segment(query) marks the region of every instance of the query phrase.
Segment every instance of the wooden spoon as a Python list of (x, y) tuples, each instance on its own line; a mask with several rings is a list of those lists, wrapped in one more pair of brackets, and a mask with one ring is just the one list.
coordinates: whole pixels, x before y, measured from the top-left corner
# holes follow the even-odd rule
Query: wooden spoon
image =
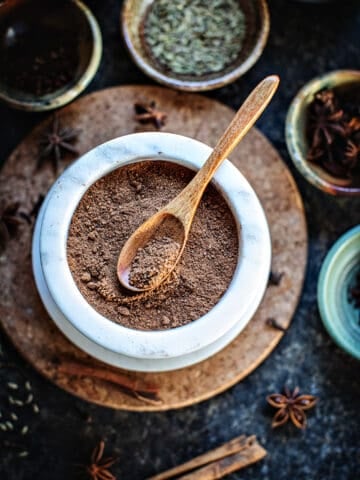
[[(227, 157), (254, 124), (271, 100), (279, 84), (279, 76), (273, 75), (267, 77), (257, 85), (244, 102), (220, 139), (205, 163), (188, 185), (172, 200), (168, 204), (142, 224), (130, 237), (123, 246), (118, 259), (117, 270), (118, 279), (123, 286), (132, 291), (139, 292), (153, 289), (160, 285), (171, 273), (181, 257), (184, 250), (195, 213), (204, 191), (221, 162)], [(154, 259), (155, 270), (147, 272), (146, 264), (151, 263)], [(136, 275), (140, 270), (140, 281)], [(144, 267), (143, 277), (141, 271)], [(160, 249), (155, 247), (160, 245)]]

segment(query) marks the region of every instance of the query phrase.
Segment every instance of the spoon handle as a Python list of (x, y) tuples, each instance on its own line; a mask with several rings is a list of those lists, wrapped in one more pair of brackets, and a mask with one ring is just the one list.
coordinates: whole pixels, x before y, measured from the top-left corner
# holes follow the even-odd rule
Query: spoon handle
[(272, 75), (267, 77), (258, 84), (246, 99), (239, 109), (231, 122), (216, 145), (213, 151), (205, 163), (185, 189), (166, 207), (166, 211), (176, 216), (182, 220), (184, 224), (190, 223), (203, 193), (215, 172), (223, 160), (229, 155), (258, 119), (272, 98), (279, 84), (279, 76)]

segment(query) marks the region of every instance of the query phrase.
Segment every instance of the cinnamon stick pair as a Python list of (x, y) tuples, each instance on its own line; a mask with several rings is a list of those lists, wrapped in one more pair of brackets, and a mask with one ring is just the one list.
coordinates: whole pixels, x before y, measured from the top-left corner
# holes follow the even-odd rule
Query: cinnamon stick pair
[[(229, 474), (254, 463), (260, 460), (266, 456), (267, 452), (257, 441), (255, 436), (247, 437), (243, 435), (232, 440), (217, 448), (195, 458), (181, 465), (147, 479), (150, 480), (166, 480), (177, 476), (177, 480), (217, 480)], [(185, 474), (186, 475), (178, 476), (178, 475)]]

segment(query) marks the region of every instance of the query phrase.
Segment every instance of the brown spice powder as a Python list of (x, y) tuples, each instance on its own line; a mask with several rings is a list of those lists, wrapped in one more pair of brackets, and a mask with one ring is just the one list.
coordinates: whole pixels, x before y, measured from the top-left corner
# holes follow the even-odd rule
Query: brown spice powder
[(228, 287), (236, 266), (238, 250), (238, 239), (236, 225), (229, 207), (213, 186), (208, 187), (198, 208), (185, 251), (175, 271), (165, 283), (152, 291), (133, 295), (119, 284), (116, 274), (116, 268), (119, 252), (127, 239), (139, 225), (165, 205), (181, 191), (194, 175), (189, 169), (163, 161), (143, 161), (132, 165), (125, 166), (100, 179), (88, 189), (74, 213), (68, 236), (68, 263), (75, 281), (84, 298), (102, 315), (126, 327), (144, 330), (155, 330), (172, 328), (187, 324), (205, 314), (217, 303)]
[(181, 244), (165, 234), (159, 234), (159, 229), (153, 238), (143, 247), (138, 250), (130, 266), (129, 281), (130, 285), (140, 289), (155, 286), (159, 283), (159, 281), (168, 275), (178, 256), (181, 246)]

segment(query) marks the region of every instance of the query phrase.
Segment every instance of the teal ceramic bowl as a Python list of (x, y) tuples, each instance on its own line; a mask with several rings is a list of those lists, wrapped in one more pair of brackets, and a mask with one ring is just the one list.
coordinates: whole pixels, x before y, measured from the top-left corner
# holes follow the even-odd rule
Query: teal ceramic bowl
[(338, 345), (351, 355), (360, 360), (360, 309), (357, 309), (349, 300), (349, 289), (353, 287), (360, 268), (360, 224), (347, 232), (337, 240), (326, 256), (320, 272), (317, 295), (320, 314), (325, 327), (330, 335)]
[(309, 147), (306, 137), (305, 130), (307, 110), (316, 93), (326, 88), (332, 89), (358, 86), (360, 89), (360, 71), (352, 70), (340, 70), (331, 72), (315, 78), (303, 86), (294, 98), (289, 108), (286, 119), (285, 132), (286, 143), (291, 158), (296, 168), (304, 177), (309, 182), (314, 186), (327, 193), (332, 195), (355, 196), (360, 196), (360, 185), (353, 185), (347, 180), (332, 176), (320, 167), (306, 160)]

